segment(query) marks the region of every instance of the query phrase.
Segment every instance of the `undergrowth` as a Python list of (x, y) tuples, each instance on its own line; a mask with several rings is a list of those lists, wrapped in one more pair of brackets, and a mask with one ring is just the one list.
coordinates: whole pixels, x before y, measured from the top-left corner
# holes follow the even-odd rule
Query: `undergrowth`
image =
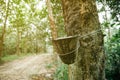
[(7, 55), (2, 57), (1, 59), (3, 62), (7, 62), (12, 61), (18, 59), (23, 58), (27, 56), (32, 55), (31, 53), (27, 53), (29, 54), (24, 54), (16, 55), (18, 54), (11, 55)]
[(54, 76), (54, 80), (68, 80), (68, 65), (64, 64), (60, 62), (58, 64), (58, 68), (57, 68)]

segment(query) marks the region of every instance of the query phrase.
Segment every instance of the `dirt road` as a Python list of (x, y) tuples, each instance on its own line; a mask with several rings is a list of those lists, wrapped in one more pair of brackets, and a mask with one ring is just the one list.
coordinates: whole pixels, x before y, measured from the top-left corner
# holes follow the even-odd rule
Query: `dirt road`
[(25, 59), (20, 59), (10, 62), (4, 64), (0, 66), (0, 80), (53, 80), (53, 75), (55, 71), (56, 68), (54, 63), (53, 60), (53, 55), (47, 54), (41, 54), (39, 55), (34, 55), (23, 58)]

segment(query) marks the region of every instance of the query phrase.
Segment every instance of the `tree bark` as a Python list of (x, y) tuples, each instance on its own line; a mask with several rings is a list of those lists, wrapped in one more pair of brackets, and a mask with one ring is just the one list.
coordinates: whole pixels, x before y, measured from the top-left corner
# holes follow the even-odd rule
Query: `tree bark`
[(58, 34), (57, 36), (57, 31), (55, 23), (55, 20), (53, 16), (51, 4), (50, 0), (46, 0), (46, 1), (48, 12), (49, 21), (51, 30), (51, 34), (52, 38), (53, 39), (57, 38)]
[(65, 24), (66, 31), (68, 36), (79, 35), (83, 36), (87, 34), (91, 33), (95, 31), (97, 31), (98, 32), (91, 35), (88, 35), (79, 39), (80, 47), (78, 51), (78, 53), (76, 57), (76, 61), (73, 68), (74, 68), (73, 74), (71, 76), (75, 77), (72, 79), (75, 80), (105, 80), (104, 68), (105, 58), (104, 52), (103, 49), (103, 35), (101, 30), (100, 29), (100, 23), (99, 23), (97, 11), (96, 6), (95, 0), (62, 0), (63, 12)]
[[(57, 30), (57, 26), (55, 25), (55, 21), (52, 11), (51, 3), (50, 0), (46, 0), (47, 7), (48, 11), (48, 16), (50, 25), (51, 31), (52, 40), (56, 39), (58, 37)], [(53, 45), (53, 53), (57, 52), (55, 50), (55, 45), (52, 41)], [(57, 56), (58, 55), (54, 54), (55, 56), (54, 60), (57, 60)]]
[(4, 46), (4, 40), (6, 29), (6, 25), (8, 16), (9, 6), (9, 2), (11, 1), (8, 0), (8, 2), (6, 2), (6, 12), (4, 24), (3, 29), (2, 36), (0, 36), (0, 60), (1, 60), (3, 48)]

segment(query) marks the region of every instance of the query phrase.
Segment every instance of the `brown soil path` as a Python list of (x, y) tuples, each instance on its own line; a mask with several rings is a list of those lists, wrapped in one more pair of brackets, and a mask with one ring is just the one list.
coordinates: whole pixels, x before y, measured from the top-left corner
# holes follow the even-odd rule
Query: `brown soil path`
[(20, 59), (10, 62), (4, 64), (0, 66), (0, 80), (53, 80), (53, 75), (55, 71), (56, 68), (54, 62), (53, 63), (53, 58), (54, 56), (50, 54), (42, 54), (38, 55), (34, 55), (23, 58), (25, 59)]

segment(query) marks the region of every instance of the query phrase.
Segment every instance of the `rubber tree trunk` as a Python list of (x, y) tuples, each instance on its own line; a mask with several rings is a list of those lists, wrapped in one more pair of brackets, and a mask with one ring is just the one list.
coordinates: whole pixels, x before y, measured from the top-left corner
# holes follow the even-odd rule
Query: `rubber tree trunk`
[(68, 36), (79, 35), (83, 36), (87, 34), (91, 33), (95, 31), (97, 31), (98, 32), (91, 35), (86, 36), (79, 39), (80, 47), (78, 51), (78, 53), (76, 57), (76, 62), (74, 64), (74, 70), (71, 76), (73, 76), (73, 80), (104, 80), (105, 78), (104, 69), (105, 57), (103, 49), (103, 35), (101, 30), (100, 29), (100, 24), (98, 18), (98, 14), (97, 12), (95, 0), (62, 0), (63, 12), (65, 24), (66, 31)]

